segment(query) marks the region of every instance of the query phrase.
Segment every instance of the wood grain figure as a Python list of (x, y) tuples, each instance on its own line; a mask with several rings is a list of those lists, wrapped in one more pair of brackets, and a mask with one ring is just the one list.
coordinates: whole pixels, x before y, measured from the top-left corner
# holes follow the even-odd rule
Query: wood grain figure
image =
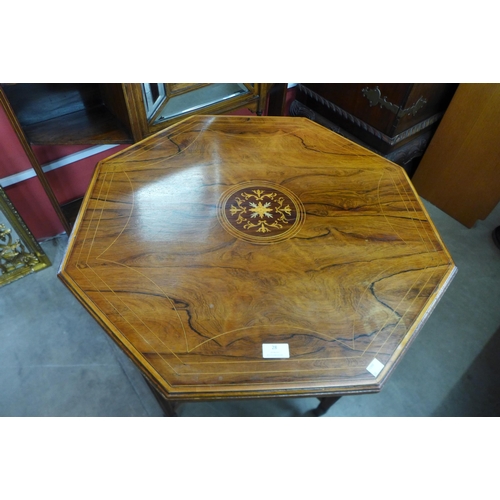
[[(440, 298), (457, 269), (402, 168), (304, 118), (263, 117), (195, 116), (180, 122), (99, 163), (85, 199), (60, 270), (60, 278), (138, 366), (150, 382), (168, 400), (190, 400), (295, 396), (335, 396), (378, 391)], [(277, 346), (278, 354), (288, 347), (289, 357), (265, 358), (263, 344)]]

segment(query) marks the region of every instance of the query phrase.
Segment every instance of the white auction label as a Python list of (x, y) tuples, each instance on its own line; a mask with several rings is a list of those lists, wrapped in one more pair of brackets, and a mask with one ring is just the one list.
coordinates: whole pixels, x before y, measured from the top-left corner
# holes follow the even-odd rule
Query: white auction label
[(263, 358), (290, 358), (289, 349), (289, 344), (262, 344), (262, 348)]
[(379, 374), (384, 367), (384, 366), (380, 361), (375, 358), (371, 362), (366, 369), (375, 377)]

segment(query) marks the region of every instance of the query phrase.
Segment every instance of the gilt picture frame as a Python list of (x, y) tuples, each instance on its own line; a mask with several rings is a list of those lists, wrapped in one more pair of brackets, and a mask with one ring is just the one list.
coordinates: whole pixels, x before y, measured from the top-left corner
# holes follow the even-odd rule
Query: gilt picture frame
[(28, 274), (39, 271), (51, 265), (51, 262), (22, 219), (5, 192), (0, 185), (0, 287), (10, 283)]

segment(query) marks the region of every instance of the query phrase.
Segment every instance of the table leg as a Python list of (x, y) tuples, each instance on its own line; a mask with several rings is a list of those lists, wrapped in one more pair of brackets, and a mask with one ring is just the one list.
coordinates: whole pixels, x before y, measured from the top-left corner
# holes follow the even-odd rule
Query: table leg
[(334, 404), (339, 400), (341, 396), (337, 396), (339, 397), (326, 397), (318, 398), (320, 401), (318, 407), (313, 410), (313, 414), (316, 416), (320, 416), (325, 414), (329, 409)]
[(178, 416), (176, 412), (176, 407), (175, 403), (169, 401), (165, 398), (163, 396), (145, 377), (145, 379), (150, 389), (163, 411), (165, 416), (170, 417), (176, 417)]

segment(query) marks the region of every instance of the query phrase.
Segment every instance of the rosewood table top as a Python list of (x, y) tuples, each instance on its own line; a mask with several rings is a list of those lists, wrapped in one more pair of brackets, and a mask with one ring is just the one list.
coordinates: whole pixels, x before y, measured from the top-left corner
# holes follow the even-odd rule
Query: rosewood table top
[(165, 398), (175, 400), (288, 396), (332, 396), (379, 391), (455, 274), (456, 268), (425, 209), (402, 168), (305, 118), (265, 117), (193, 116), (99, 162), (82, 207), (58, 276), (137, 365), (149, 381)]

